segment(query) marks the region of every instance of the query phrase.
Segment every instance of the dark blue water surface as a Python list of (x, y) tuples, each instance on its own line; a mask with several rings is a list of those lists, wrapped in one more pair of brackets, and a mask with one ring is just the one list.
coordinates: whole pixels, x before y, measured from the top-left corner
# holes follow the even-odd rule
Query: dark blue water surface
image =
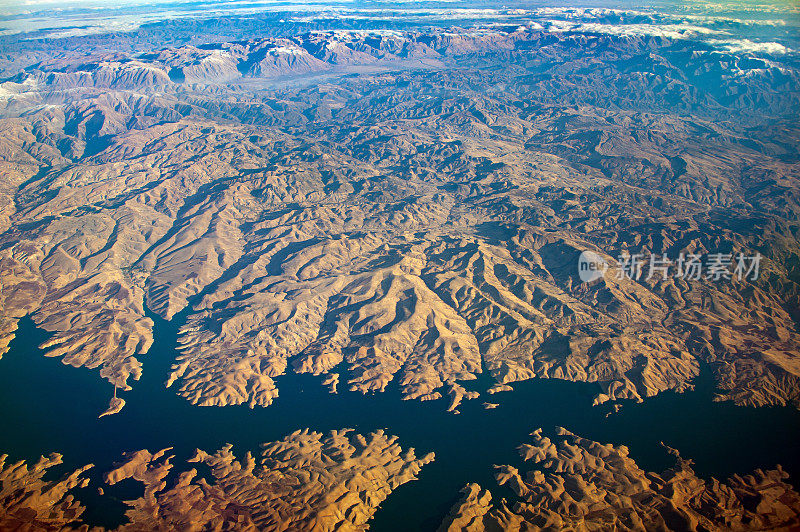
[[(48, 335), (34, 327), (31, 319), (23, 319), (10, 351), (0, 362), (0, 453), (8, 453), (11, 460), (32, 460), (55, 451), (64, 455), (63, 471), (93, 462), (90, 487), (75, 494), (88, 508), (83, 518), (92, 525), (114, 526), (124, 522), (124, 501), (141, 495), (141, 486), (130, 480), (113, 487), (103, 486), (100, 478), (126, 450), (174, 448), (178, 472), (197, 447), (211, 452), (231, 442), (238, 457), (250, 450), (257, 454), (261, 443), (277, 440), (302, 427), (320, 431), (352, 427), (363, 434), (381, 428), (399, 437), (402, 447), (414, 447), (419, 457), (433, 450), (437, 459), (423, 468), (419, 480), (400, 486), (379, 509), (372, 523), (372, 530), (435, 530), (464, 485), (472, 481), (493, 489), (497, 498), (512, 496), (496, 486), (492, 476), (494, 464), (521, 464), (515, 448), (537, 427), (551, 433), (557, 425), (594, 440), (628, 445), (632, 456), (644, 470), (659, 471), (675, 463), (659, 443), (663, 442), (695, 461), (695, 469), (700, 476), (721, 478), (781, 463), (796, 481), (800, 476), (800, 413), (790, 408), (747, 408), (712, 402), (713, 384), (705, 371), (697, 381), (696, 391), (683, 394), (664, 393), (641, 404), (625, 403), (622, 411), (606, 419), (607, 407), (591, 407), (596, 385), (555, 380), (535, 380), (513, 384), (514, 392), (481, 397), (460, 406), (461, 415), (447, 414), (445, 400), (428, 402), (402, 401), (398, 390), (390, 386), (387, 392), (366, 396), (343, 389), (333, 396), (320, 383), (321, 377), (291, 374), (276, 379), (281, 395), (270, 408), (194, 407), (163, 386), (174, 357), (179, 317), (170, 322), (151, 316), (156, 322), (154, 347), (142, 359), (144, 373), (140, 382), (131, 382), (134, 391), (119, 394), (128, 403), (120, 414), (99, 419), (97, 415), (106, 408), (114, 388), (92, 370), (64, 366), (58, 358), (46, 358), (37, 347)], [(486, 378), (464, 384), (482, 392), (492, 383)], [(483, 410), (483, 401), (501, 403), (496, 410)], [(101, 485), (106, 491), (103, 497), (96, 492)]]

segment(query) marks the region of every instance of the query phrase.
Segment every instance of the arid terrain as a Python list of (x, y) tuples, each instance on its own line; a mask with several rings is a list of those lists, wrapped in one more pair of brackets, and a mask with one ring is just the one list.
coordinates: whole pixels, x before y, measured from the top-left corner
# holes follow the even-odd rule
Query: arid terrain
[[(46, 347), (67, 364), (88, 366), (124, 391), (140, 376), (153, 337), (148, 310), (168, 319), (188, 312), (169, 386), (195, 404), (268, 406), (279, 394), (273, 379), (287, 370), (323, 374), (341, 366), (347, 386), (366, 392), (380, 390), (397, 378), (408, 398), (435, 399), (455, 384), (486, 370), (501, 384), (540, 376), (599, 382), (598, 401), (645, 397), (690, 386), (701, 362), (712, 364), (723, 397), (747, 405), (800, 404), (797, 320), (799, 271), (796, 126), (790, 119), (759, 125), (751, 104), (758, 97), (778, 116), (798, 104), (797, 73), (750, 60), (749, 68), (714, 73), (720, 53), (691, 53), (687, 44), (656, 38), (557, 36), (517, 29), (509, 32), (388, 36), (320, 35), (159, 51), (141, 58), (80, 57), (40, 63), (8, 82), (3, 138), (2, 286), (4, 345), (13, 337), (16, 318), (28, 314), (54, 335)], [(582, 250), (593, 250), (614, 263), (621, 254), (762, 253), (759, 280), (619, 279), (614, 274), (587, 285), (578, 279), (577, 258)], [(269, 89), (247, 92), (247, 83), (376, 62), (383, 71), (289, 91)], [(395, 62), (432, 65), (395, 73)], [(582, 54), (587, 45), (603, 50), (589, 61)], [(697, 85), (715, 88), (697, 103)], [(465, 69), (460, 64), (483, 64), (485, 70)]]
[[(206, 465), (211, 469), (214, 481), (212, 486), (202, 478), (195, 480), (197, 469), (181, 471), (175, 483), (167, 489), (166, 478), (173, 467), (168, 448), (151, 454), (146, 450), (128, 453), (117, 467), (104, 475), (106, 484), (111, 485), (131, 478), (145, 485), (143, 497), (127, 502), (129, 523), (120, 527), (119, 531), (169, 530), (366, 530), (365, 523), (377, 507), (397, 486), (414, 479), (422, 467), (433, 459), (433, 453), (417, 460), (412, 449), (404, 452), (393, 438), (378, 432), (368, 436), (352, 435), (346, 430), (325, 435), (301, 430), (278, 442), (265, 444), (259, 465), (250, 452), (239, 462), (228, 446), (211, 455), (198, 449), (191, 461)], [(60, 464), (62, 456), (55, 454), (29, 468), (24, 462), (5, 465), (6, 455), (0, 456), (0, 530), (55, 530), (78, 524), (84, 508), (66, 492), (72, 487), (89, 484), (81, 475), (90, 465), (58, 481), (47, 482), (42, 479), (47, 469)]]
[[(596, 383), (593, 403), (599, 409), (691, 389), (702, 369), (712, 373), (719, 400), (750, 407), (800, 407), (800, 79), (796, 52), (738, 48), (669, 31), (607, 31), (611, 21), (647, 26), (639, 15), (600, 12), (583, 31), (541, 23), (387, 29), (330, 29), (322, 24), (259, 36), (228, 35), (224, 26), (206, 41), (172, 42), (143, 30), (115, 42), (98, 35), (23, 42), (4, 37), (0, 76), (0, 355), (6, 352), (23, 316), (51, 335), (41, 348), (67, 365), (89, 368), (108, 383), (109, 415), (123, 410), (126, 395), (147, 370), (156, 316), (179, 324), (178, 352), (164, 385), (195, 406), (268, 408), (281, 398), (277, 378), (290, 372), (319, 375), (319, 386), (371, 394), (398, 384), (405, 400), (436, 401), (455, 414), (463, 401), (476, 400), (492, 410), (504, 396), (470, 391), (464, 383), (488, 374), (496, 391), (513, 392), (508, 384), (534, 378)], [(238, 461), (229, 447), (195, 458), (212, 469), (213, 484), (186, 471), (168, 485), (169, 451), (130, 453), (106, 480), (136, 479), (145, 485), (145, 497), (130, 503), (130, 530), (192, 526), (198, 529), (363, 529), (378, 504), (431, 460), (403, 450), (388, 436), (321, 435), (310, 429), (266, 447), (259, 467), (250, 454)], [(509, 465), (496, 476), (521, 502), (498, 505), (486, 488), (471, 484), (442, 527), (451, 531), (512, 528), (737, 529), (798, 526), (798, 496), (780, 468), (718, 483), (697, 478), (686, 459), (664, 474), (643, 473), (622, 447), (603, 446), (563, 431), (560, 444), (534, 433), (534, 444), (521, 447), (526, 461), (546, 467), (525, 476)], [(0, 499), (0, 527), (35, 517), (34, 529), (65, 526), (79, 517), (81, 506), (63, 493), (81, 483), (79, 471), (59, 483), (41, 483), (42, 472), (60, 459), (54, 455), (28, 471), (16, 464), (3, 478), (3, 495), (28, 474), (34, 493), (20, 503), (17, 493)], [(577, 269), (582, 252), (593, 252), (610, 266), (604, 276), (585, 283)], [(675, 274), (678, 258), (694, 255), (705, 259), (698, 275)], [(642, 275), (626, 276), (626, 256), (642, 258)], [(758, 270), (736, 271), (737, 258), (757, 256)], [(730, 267), (714, 275), (708, 259), (727, 255)], [(669, 271), (649, 272), (651, 256), (670, 261)]]
[[(117, 530), (367, 530), (367, 522), (377, 506), (397, 487), (414, 479), (424, 465), (434, 460), (433, 453), (417, 460), (412, 449), (403, 451), (393, 438), (380, 433), (353, 436), (346, 430), (325, 435), (307, 431), (297, 432), (276, 443), (265, 444), (259, 464), (249, 452), (240, 462), (228, 446), (211, 455), (199, 449), (189, 461), (210, 467), (213, 484), (198, 476), (197, 469), (184, 470), (171, 482), (165, 480), (173, 468), (168, 448), (154, 453), (143, 450), (130, 453), (103, 477), (109, 486), (130, 478), (144, 484), (144, 496), (126, 502), (128, 522)], [(791, 530), (800, 525), (800, 495), (785, 481), (787, 474), (780, 469), (733, 477), (725, 483), (706, 482), (694, 475), (690, 463), (673, 450), (677, 466), (661, 474), (643, 472), (629, 456), (626, 448), (587, 440), (558, 428), (556, 443), (537, 430), (532, 433), (535, 442), (518, 447), (524, 461), (541, 465), (524, 476), (513, 466), (495, 466), (498, 485), (507, 485), (519, 501), (512, 503), (504, 498), (493, 510), (491, 492), (473, 483), (463, 489), (463, 498), (451, 511), (438, 530), (456, 531), (512, 530)], [(66, 491), (89, 482), (81, 476), (92, 464), (66, 475), (59, 481), (43, 481), (46, 471), (62, 462), (60, 454), (41, 458), (32, 468), (23, 462), (5, 465), (6, 455), (0, 456), (0, 526), (4, 530), (58, 530), (68, 526), (89, 530), (79, 519), (85, 508)]]
[(559, 427), (556, 442), (542, 435), (540, 428), (531, 434), (535, 442), (518, 447), (523, 459), (540, 467), (523, 475), (513, 466), (497, 466), (496, 478), (499, 486), (508, 486), (520, 501), (513, 503), (503, 500), (499, 508), (492, 509), (492, 493), (473, 483), (463, 490), (464, 497), (452, 510), (439, 530), (774, 530), (790, 530), (800, 526), (800, 495), (784, 481), (788, 475), (780, 469), (765, 471), (758, 470), (746, 476), (735, 476), (723, 484), (715, 479), (708, 483), (694, 475), (690, 460), (682, 459), (675, 449), (669, 449), (676, 457), (676, 466), (660, 474), (644, 472), (628, 457), (628, 449), (584, 439)]

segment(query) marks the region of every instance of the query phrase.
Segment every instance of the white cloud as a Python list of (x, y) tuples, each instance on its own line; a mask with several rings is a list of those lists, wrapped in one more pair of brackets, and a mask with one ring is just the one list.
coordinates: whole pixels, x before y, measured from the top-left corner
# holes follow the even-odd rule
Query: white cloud
[(713, 45), (724, 50), (735, 53), (755, 53), (778, 54), (786, 54), (795, 51), (782, 44), (775, 42), (755, 42), (748, 39), (740, 39), (736, 40), (710, 40), (709, 42)]
[(677, 39), (693, 39), (705, 35), (725, 34), (725, 32), (708, 28), (703, 26), (687, 24), (664, 24), (660, 25), (646, 24), (615, 24), (593, 23), (581, 23), (553, 20), (547, 28), (553, 31), (583, 33), (597, 33), (621, 36), (659, 36)]

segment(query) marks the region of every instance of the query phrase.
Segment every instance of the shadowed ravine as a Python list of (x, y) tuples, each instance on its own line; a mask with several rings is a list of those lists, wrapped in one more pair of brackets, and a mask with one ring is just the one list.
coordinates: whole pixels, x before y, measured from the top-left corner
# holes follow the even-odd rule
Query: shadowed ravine
[[(606, 419), (607, 407), (590, 407), (595, 385), (554, 380), (529, 381), (513, 384), (515, 390), (462, 403), (459, 415), (447, 414), (445, 400), (427, 402), (401, 401), (399, 390), (391, 385), (386, 392), (368, 396), (347, 391), (343, 384), (338, 395), (330, 395), (317, 376), (290, 374), (277, 379), (282, 394), (272, 407), (253, 410), (242, 406), (194, 407), (164, 387), (182, 314), (167, 322), (151, 315), (156, 322), (154, 346), (143, 359), (144, 373), (131, 392), (119, 394), (128, 404), (119, 415), (96, 419), (97, 413), (104, 409), (113, 388), (84, 369), (65, 368), (58, 359), (45, 358), (36, 346), (47, 337), (26, 318), (9, 352), (0, 362), (0, 413), (5, 421), (0, 436), (0, 449), (14, 459), (32, 460), (54, 451), (64, 454), (64, 470), (94, 462), (91, 485), (75, 494), (88, 507), (84, 520), (91, 525), (114, 526), (124, 521), (122, 501), (140, 495), (141, 486), (129, 480), (105, 489), (105, 495), (99, 497), (100, 477), (126, 450), (174, 448), (177, 464), (189, 457), (197, 447), (211, 452), (230, 442), (238, 454), (306, 427), (319, 431), (351, 427), (364, 434), (381, 427), (398, 436), (403, 447), (415, 447), (419, 453), (436, 452), (436, 460), (422, 469), (419, 480), (399, 487), (378, 510), (371, 525), (372, 530), (434, 530), (467, 481), (492, 487), (493, 464), (519, 464), (516, 448), (535, 427), (550, 432), (558, 425), (597, 441), (627, 444), (635, 461), (646, 470), (659, 471), (674, 463), (658, 442), (677, 448), (685, 457), (693, 459), (698, 476), (719, 478), (781, 463), (792, 476), (794, 485), (800, 468), (800, 413), (788, 408), (746, 408), (712, 401), (713, 383), (705, 371), (698, 380), (696, 391), (680, 395), (668, 392), (640, 404), (625, 403), (621, 412)], [(482, 391), (491, 384), (481, 378), (466, 387)], [(483, 410), (484, 400), (501, 403), (495, 410)], [(514, 496), (495, 487), (497, 498)]]

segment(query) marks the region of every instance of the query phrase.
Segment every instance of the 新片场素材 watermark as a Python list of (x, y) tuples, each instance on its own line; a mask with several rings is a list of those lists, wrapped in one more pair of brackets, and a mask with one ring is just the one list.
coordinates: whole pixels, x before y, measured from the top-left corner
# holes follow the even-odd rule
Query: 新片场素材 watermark
[(583, 282), (588, 283), (600, 278), (603, 277), (608, 269), (608, 264), (599, 254), (589, 250), (585, 250), (579, 255), (578, 268), (579, 277)]
[[(720, 281), (736, 279), (754, 281), (758, 279), (762, 255), (758, 253), (751, 255), (727, 253), (711, 253), (707, 254), (681, 253), (676, 257), (671, 258), (664, 254), (647, 255), (639, 253), (635, 254), (623, 253), (617, 257), (618, 267), (615, 274), (616, 279), (630, 278), (634, 280), (660, 278), (677, 278), (689, 280), (703, 280)], [(609, 268), (607, 261), (598, 253), (587, 250), (580, 254), (578, 262), (578, 273), (581, 281), (588, 283), (605, 276)]]

